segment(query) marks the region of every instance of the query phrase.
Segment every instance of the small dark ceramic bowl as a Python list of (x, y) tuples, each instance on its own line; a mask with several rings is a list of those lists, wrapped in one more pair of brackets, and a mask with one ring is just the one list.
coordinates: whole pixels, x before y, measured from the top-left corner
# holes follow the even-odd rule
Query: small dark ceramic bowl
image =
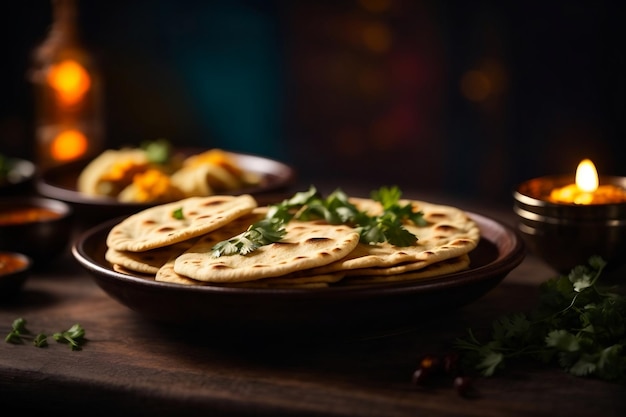
[(0, 300), (5, 300), (15, 295), (19, 291), (30, 274), (32, 265), (32, 259), (23, 254), (14, 252), (0, 251)]
[[(531, 252), (535, 254), (560, 273), (568, 273), (574, 266), (586, 264), (591, 256), (598, 255), (608, 262), (607, 268), (616, 269), (626, 265), (626, 203), (596, 204), (586, 205), (550, 202), (547, 197), (552, 189), (566, 186), (575, 182), (575, 177), (570, 176), (550, 176), (537, 178), (521, 183), (514, 191), (514, 209), (518, 222), (518, 229)], [(626, 188), (626, 178), (618, 177), (600, 176), (600, 184), (610, 184)]]
[(73, 209), (67, 204), (57, 200), (32, 196), (13, 196), (15, 197), (0, 198), (0, 250), (24, 253), (33, 259), (35, 266), (45, 264), (67, 251), (69, 252), (69, 243), (72, 237), (73, 215)]

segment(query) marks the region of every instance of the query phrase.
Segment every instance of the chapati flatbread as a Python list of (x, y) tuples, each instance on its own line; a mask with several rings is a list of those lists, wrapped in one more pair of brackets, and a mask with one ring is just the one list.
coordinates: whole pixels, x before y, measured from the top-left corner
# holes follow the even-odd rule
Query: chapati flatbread
[[(427, 224), (418, 226), (407, 220), (403, 226), (418, 238), (416, 245), (397, 247), (387, 242), (375, 244), (360, 243), (358, 230), (346, 225), (331, 225), (322, 220), (308, 221), (292, 220), (285, 225), (286, 234), (281, 241), (263, 246), (245, 255), (238, 254), (215, 257), (213, 250), (215, 245), (239, 235), (267, 215), (269, 207), (256, 207), (256, 201), (250, 196), (212, 196), (208, 197), (194, 197), (150, 208), (124, 220), (112, 228), (107, 238), (106, 259), (120, 270), (152, 275), (156, 281), (190, 285), (209, 285), (248, 288), (321, 288), (331, 286), (358, 285), (412, 280), (437, 277), (469, 268), (470, 262), (469, 254), (479, 243), (480, 231), (476, 223), (462, 210), (454, 207), (413, 200), (401, 200), (400, 204), (412, 204), (414, 212), (421, 211)], [(360, 210), (374, 217), (384, 212), (381, 203), (370, 199), (351, 198), (351, 202)], [(184, 219), (179, 221), (171, 214), (181, 208)]]
[(155, 280), (161, 282), (173, 283), (177, 284), (194, 286), (192, 285), (207, 285), (207, 283), (186, 277), (179, 274), (174, 271), (174, 263), (177, 256), (173, 256), (164, 263), (155, 274)]
[[(267, 207), (257, 207), (250, 212), (233, 220), (224, 226), (209, 233), (216, 242), (228, 239), (241, 233), (247, 230), (249, 226), (264, 218), (267, 212)], [(174, 262), (184, 251), (177, 253), (171, 253), (166, 257), (161, 259), (163, 262), (156, 272), (155, 277), (155, 281), (174, 283), (188, 285), (204, 285), (208, 283), (200, 281), (181, 275), (174, 271)], [(195, 238), (190, 246), (184, 249), (189, 250), (200, 238)], [(184, 241), (183, 244), (190, 241)]]
[(191, 247), (195, 241), (194, 238), (177, 243), (141, 252), (121, 251), (108, 247), (105, 253), (105, 259), (109, 262), (123, 267), (128, 270), (138, 272), (144, 274), (156, 274), (161, 267), (166, 263), (168, 259), (178, 256)]
[(146, 274), (135, 271), (130, 270), (118, 264), (112, 264), (112, 267), (114, 271), (127, 275), (135, 277), (145, 278), (146, 279), (150, 279), (154, 278), (154, 274)]
[(191, 248), (176, 259), (174, 269), (176, 273), (201, 281), (217, 283), (251, 281), (271, 277), (281, 276), (297, 271), (324, 265), (342, 258), (355, 248), (359, 240), (359, 233), (354, 229), (345, 225), (332, 225), (322, 222), (311, 222), (291, 221), (286, 226), (286, 234), (281, 241), (263, 246), (252, 252), (245, 255), (236, 254), (227, 256), (213, 257), (210, 249), (219, 242), (225, 240), (221, 230), (205, 235)]
[(176, 255), (167, 261), (157, 272), (155, 276), (156, 281), (195, 286), (204, 285), (208, 285), (225, 286), (243, 288), (324, 288), (336, 283), (342, 279), (344, 274), (340, 273), (312, 276), (303, 276), (296, 273), (284, 276), (271, 278), (267, 278), (250, 281), (234, 282), (230, 282), (226, 284), (212, 283), (193, 279), (179, 274), (174, 271), (174, 264)]
[(363, 275), (345, 276), (340, 285), (355, 285), (372, 284), (405, 281), (409, 281), (421, 279), (437, 277), (465, 270), (469, 268), (470, 264), (470, 258), (468, 254), (458, 257), (452, 258), (431, 264), (419, 270), (408, 272), (394, 274), (374, 275), (367, 276)]
[[(333, 263), (317, 268), (311, 272), (321, 274), (336, 271), (349, 271), (348, 275), (371, 274), (367, 269), (380, 268), (376, 275), (382, 274), (383, 268), (395, 267), (395, 269), (388, 269), (387, 274), (403, 273), (412, 270), (417, 270), (447, 259), (458, 257), (468, 253), (478, 245), (480, 238), (480, 231), (477, 225), (464, 211), (450, 206), (433, 204), (421, 201), (413, 201), (405, 200), (402, 204), (410, 202), (414, 207), (414, 211), (422, 211), (424, 219), (429, 223), (425, 226), (418, 226), (408, 222), (404, 227), (419, 239), (415, 245), (403, 247), (398, 247), (387, 242), (372, 244), (359, 243), (355, 249), (347, 256)], [(381, 204), (373, 200), (353, 198), (351, 202), (356, 205), (359, 210), (366, 211), (372, 215), (379, 215), (383, 210)]]
[[(251, 196), (246, 194), (239, 196), (226, 196), (192, 197), (175, 202), (151, 207), (130, 216), (113, 226), (107, 237), (107, 246), (119, 251), (129, 251), (140, 252), (166, 246), (202, 235), (217, 229), (250, 212), (257, 207), (257, 201)], [(178, 210), (182, 210), (182, 218), (178, 219), (174, 214)]]

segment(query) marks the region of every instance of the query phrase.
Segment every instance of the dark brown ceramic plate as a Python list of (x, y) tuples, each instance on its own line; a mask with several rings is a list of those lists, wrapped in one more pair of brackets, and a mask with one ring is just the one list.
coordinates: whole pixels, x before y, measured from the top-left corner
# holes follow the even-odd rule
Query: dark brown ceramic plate
[[(123, 203), (109, 197), (96, 197), (86, 196), (77, 190), (77, 178), (86, 165), (86, 161), (75, 162), (52, 168), (42, 172), (36, 182), (37, 191), (42, 195), (67, 202), (73, 205), (79, 217), (102, 221), (124, 215), (132, 214), (154, 205), (150, 203)], [(277, 192), (290, 186), (295, 180), (295, 172), (293, 168), (281, 162), (256, 155), (229, 152), (229, 154), (241, 168), (247, 171), (257, 174), (261, 177), (261, 183), (257, 186), (237, 190), (230, 194), (253, 194), (264, 205), (264, 196)], [(202, 152), (204, 150), (190, 149), (185, 149), (181, 151), (189, 155)]]
[(471, 269), (435, 278), (392, 284), (380, 284), (358, 287), (334, 287), (319, 289), (262, 289), (203, 286), (189, 286), (158, 282), (150, 278), (131, 276), (116, 272), (104, 258), (106, 237), (111, 227), (119, 221), (115, 219), (91, 228), (78, 237), (72, 247), (72, 255), (93, 277), (98, 285), (115, 300), (146, 317), (160, 322), (196, 324), (207, 331), (222, 328), (233, 329), (239, 332), (260, 332), (267, 334), (286, 332), (320, 332), (374, 334), (407, 327), (423, 321), (425, 313), (430, 316), (458, 308), (479, 298), (493, 288), (525, 258), (525, 246), (513, 228), (479, 214), (469, 213), (481, 228), (482, 238), (476, 249), (470, 253)]

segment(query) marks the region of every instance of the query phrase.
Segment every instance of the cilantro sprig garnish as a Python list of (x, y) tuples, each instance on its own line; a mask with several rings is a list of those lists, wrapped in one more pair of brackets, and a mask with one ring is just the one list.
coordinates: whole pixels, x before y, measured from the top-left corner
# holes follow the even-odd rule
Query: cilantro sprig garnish
[(59, 332), (54, 333), (53, 337), (57, 342), (70, 344), (69, 345), (72, 350), (80, 350), (83, 340), (84, 342), (85, 331), (80, 324), (74, 324), (67, 330)]
[(421, 211), (414, 212), (411, 203), (401, 204), (400, 200), (402, 193), (398, 187), (383, 187), (371, 193), (371, 198), (381, 203), (384, 212), (379, 215), (371, 215), (360, 210), (349, 201), (349, 196), (339, 188), (324, 198), (313, 185), (307, 191), (299, 192), (277, 204), (269, 206), (267, 214), (264, 219), (252, 225), (243, 233), (226, 241), (220, 242), (213, 247), (211, 252), (214, 257), (237, 254), (245, 255), (265, 245), (281, 240), (286, 233), (285, 225), (293, 219), (302, 221), (323, 220), (330, 224), (345, 224), (355, 228), (359, 231), (361, 242), (369, 244), (388, 242), (397, 246), (412, 246), (418, 239), (403, 226), (406, 221), (422, 226), (427, 224)]
[(180, 220), (184, 220), (185, 218), (182, 207), (181, 207), (172, 211), (172, 217), (175, 219)]
[(588, 264), (575, 267), (567, 274), (548, 280), (541, 285), (538, 306), (526, 313), (512, 313), (495, 320), (492, 325), (491, 339), (481, 343), (470, 328), (468, 337), (456, 340), (456, 346), (465, 356), (465, 362), (485, 376), (490, 376), (505, 369), (508, 362), (518, 359), (529, 359), (557, 365), (575, 376), (593, 376), (605, 380), (626, 383), (626, 296), (600, 285), (599, 278), (607, 263), (601, 257), (594, 256), (589, 259)]
[(283, 222), (275, 218), (265, 218), (248, 227), (246, 231), (228, 240), (220, 242), (213, 247), (211, 253), (213, 257), (218, 257), (223, 255), (227, 256), (237, 254), (245, 255), (257, 249), (262, 246), (275, 242), (280, 241), (286, 233)]
[[(17, 318), (12, 323), (12, 328), (5, 338), (5, 342), (15, 344), (23, 344), (27, 340), (31, 341), (35, 347), (48, 347), (48, 335), (42, 332), (35, 334), (26, 327), (27, 321), (22, 318)], [(71, 350), (81, 350), (85, 340), (85, 329), (79, 324), (75, 324), (67, 330), (54, 333), (52, 336), (57, 342), (69, 344)]]

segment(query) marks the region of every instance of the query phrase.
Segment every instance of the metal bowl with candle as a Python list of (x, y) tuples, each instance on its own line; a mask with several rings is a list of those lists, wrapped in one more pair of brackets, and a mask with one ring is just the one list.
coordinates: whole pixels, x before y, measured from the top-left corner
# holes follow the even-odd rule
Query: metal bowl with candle
[(626, 265), (626, 177), (606, 176), (599, 176), (592, 162), (584, 159), (579, 165), (575, 175), (559, 175), (539, 177), (520, 183), (514, 191), (514, 211), (518, 220), (517, 226), (530, 250), (559, 272), (566, 273), (575, 266), (585, 264), (590, 256), (598, 255), (608, 262), (608, 268), (614, 269)]

